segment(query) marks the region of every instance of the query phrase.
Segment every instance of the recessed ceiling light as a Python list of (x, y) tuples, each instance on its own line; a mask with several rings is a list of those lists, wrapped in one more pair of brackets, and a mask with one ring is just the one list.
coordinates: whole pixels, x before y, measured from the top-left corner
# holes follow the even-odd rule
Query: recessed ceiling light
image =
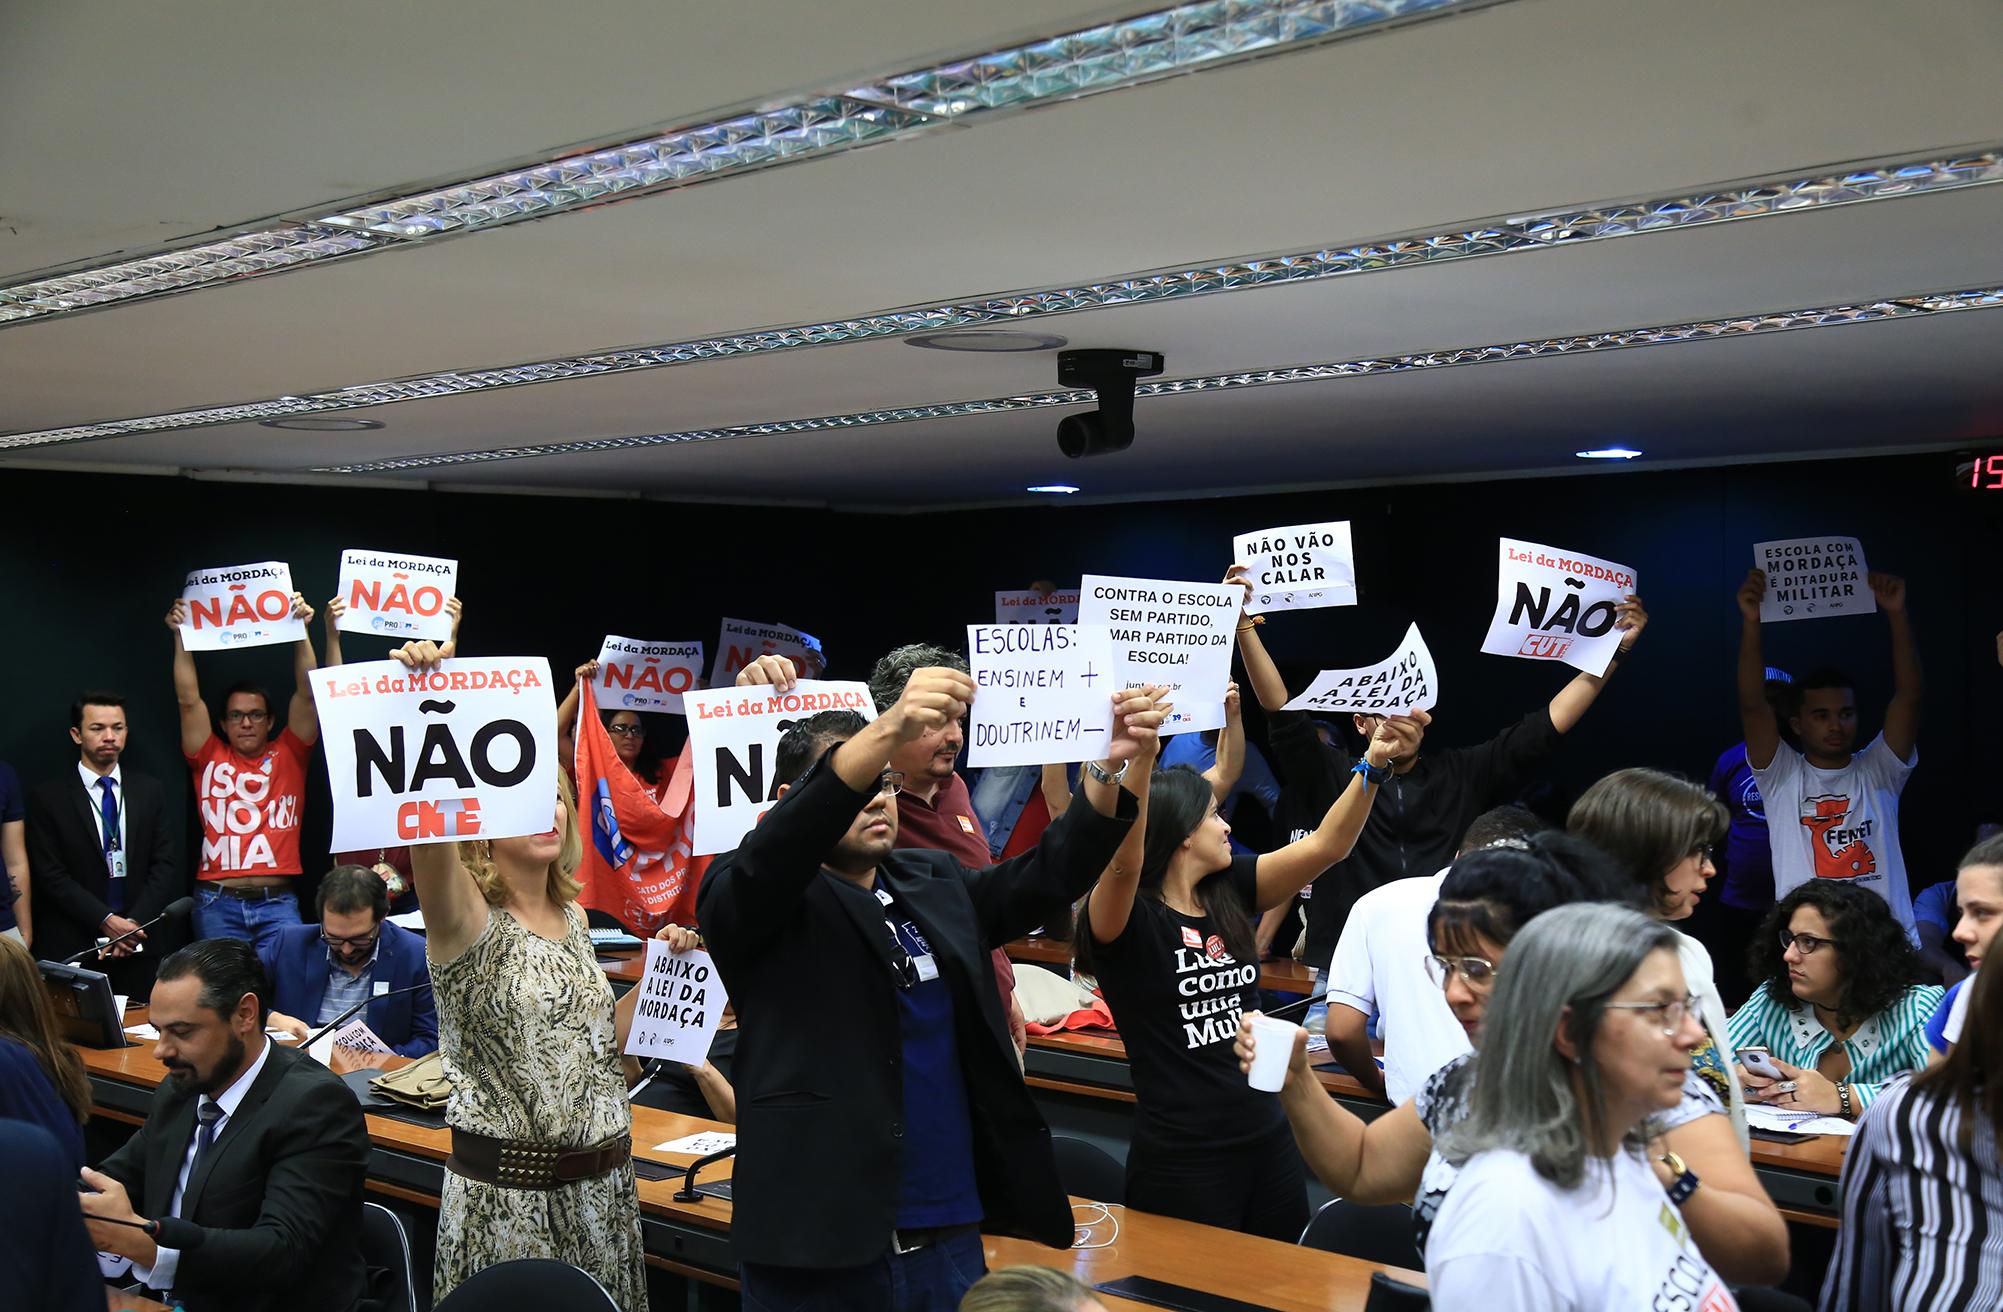
[(258, 421), (261, 426), (282, 429), (325, 432), (378, 430), (385, 426), (383, 421), (354, 418), (301, 416), (290, 418), (262, 419)]
[(1005, 353), (1055, 350), (1067, 346), (1067, 339), (1061, 336), (1008, 330), (970, 330), (916, 335), (904, 339), (907, 345), (924, 349), (948, 351)]
[(1032, 493), (1057, 494), (1076, 494), (1080, 489), (1072, 485), (1055, 484), (1047, 485), (1028, 486), (1025, 490)]
[(1596, 460), (1629, 460), (1643, 455), (1641, 451), (1623, 447), (1604, 448), (1583, 450), (1575, 452), (1576, 458)]

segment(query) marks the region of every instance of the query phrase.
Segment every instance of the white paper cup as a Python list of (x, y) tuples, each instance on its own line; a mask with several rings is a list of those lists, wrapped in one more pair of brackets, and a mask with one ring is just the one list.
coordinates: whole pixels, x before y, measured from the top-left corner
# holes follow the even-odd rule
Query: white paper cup
[(1248, 1074), (1248, 1083), (1252, 1089), (1267, 1092), (1278, 1092), (1282, 1089), (1292, 1054), (1295, 1034), (1299, 1027), (1293, 1023), (1261, 1014), (1252, 1018), (1250, 1024), (1255, 1049), (1254, 1058)]

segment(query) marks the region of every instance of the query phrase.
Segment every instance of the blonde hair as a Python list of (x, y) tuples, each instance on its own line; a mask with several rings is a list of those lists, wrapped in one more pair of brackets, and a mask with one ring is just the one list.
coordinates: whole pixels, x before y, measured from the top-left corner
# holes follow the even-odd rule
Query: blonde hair
[(0, 1035), (18, 1041), (26, 1047), (80, 1126), (90, 1118), (92, 1102), (87, 1073), (79, 1055), (63, 1034), (43, 985), (39, 967), (30, 953), (11, 937), (0, 935)]
[[(558, 854), (548, 867), (546, 891), (550, 900), (560, 905), (575, 900), (582, 891), (582, 884), (572, 877), (581, 862), (582, 842), (573, 786), (567, 772), (558, 769), (558, 796), (562, 803), (566, 819), (565, 833)], [(495, 908), (505, 906), (509, 896), (509, 886), (493, 861), (491, 840), (460, 841), (455, 845), (459, 862), (475, 881), (487, 903)]]
[(1092, 1290), (1070, 1274), (1052, 1268), (1035, 1265), (1016, 1265), (991, 1271), (970, 1287), (959, 1306), (959, 1312), (1074, 1312), (1094, 1297)]

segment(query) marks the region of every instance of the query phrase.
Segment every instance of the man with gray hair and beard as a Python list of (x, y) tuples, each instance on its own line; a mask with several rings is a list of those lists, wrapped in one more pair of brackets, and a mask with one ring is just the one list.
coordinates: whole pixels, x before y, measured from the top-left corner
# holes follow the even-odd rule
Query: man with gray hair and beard
[[(976, 814), (967, 785), (955, 767), (965, 739), (963, 715), (902, 743), (890, 757), (889, 768), (902, 775), (896, 848), (946, 851), (968, 869), (980, 869), (994, 862), (981, 817)], [(868, 684), (879, 714), (896, 704), (915, 670), (931, 667), (969, 673), (968, 663), (955, 651), (927, 644), (907, 644), (890, 651), (874, 665)], [(1008, 1012), (1010, 1033), (1020, 1059), (1026, 1047), (1026, 1019), (1015, 997), (1015, 973), (1005, 950), (998, 947), (991, 954), (997, 988)]]

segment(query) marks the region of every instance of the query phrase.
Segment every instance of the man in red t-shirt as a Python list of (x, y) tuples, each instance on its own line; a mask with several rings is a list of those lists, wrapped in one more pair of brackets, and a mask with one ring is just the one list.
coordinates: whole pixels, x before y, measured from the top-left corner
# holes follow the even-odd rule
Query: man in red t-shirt
[[(227, 690), (221, 715), (213, 719), (200, 691), (193, 657), (185, 648), (179, 634), (185, 604), (176, 598), (165, 620), (174, 637), (173, 675), (179, 712), (182, 751), (192, 775), (202, 832), (195, 918), (197, 938), (236, 937), (261, 945), (283, 925), (302, 923), (293, 883), (302, 870), (298, 843), (307, 763), (320, 731), (309, 678), (317, 663), (310, 637), (302, 637), (293, 647), (296, 689), (289, 703), (286, 726), (275, 735), (269, 693), (253, 682), (240, 682)], [(298, 592), (292, 594), (293, 615), (309, 622), (315, 611)]]
[[(964, 740), (964, 720), (957, 720), (902, 743), (889, 760), (889, 769), (903, 774), (898, 801), (897, 849), (936, 849), (953, 855), (962, 865), (974, 870), (995, 864), (982, 823), (974, 810), (968, 788), (954, 767)], [(968, 674), (967, 661), (949, 649), (914, 643), (893, 650), (876, 663), (868, 683), (879, 712), (898, 702), (913, 671), (928, 667), (944, 667)], [(1011, 1035), (1020, 1056), (1026, 1045), (1025, 1018), (1014, 996), (1015, 980), (1013, 965), (999, 944), (991, 953), (999, 992), (1009, 1011)]]

